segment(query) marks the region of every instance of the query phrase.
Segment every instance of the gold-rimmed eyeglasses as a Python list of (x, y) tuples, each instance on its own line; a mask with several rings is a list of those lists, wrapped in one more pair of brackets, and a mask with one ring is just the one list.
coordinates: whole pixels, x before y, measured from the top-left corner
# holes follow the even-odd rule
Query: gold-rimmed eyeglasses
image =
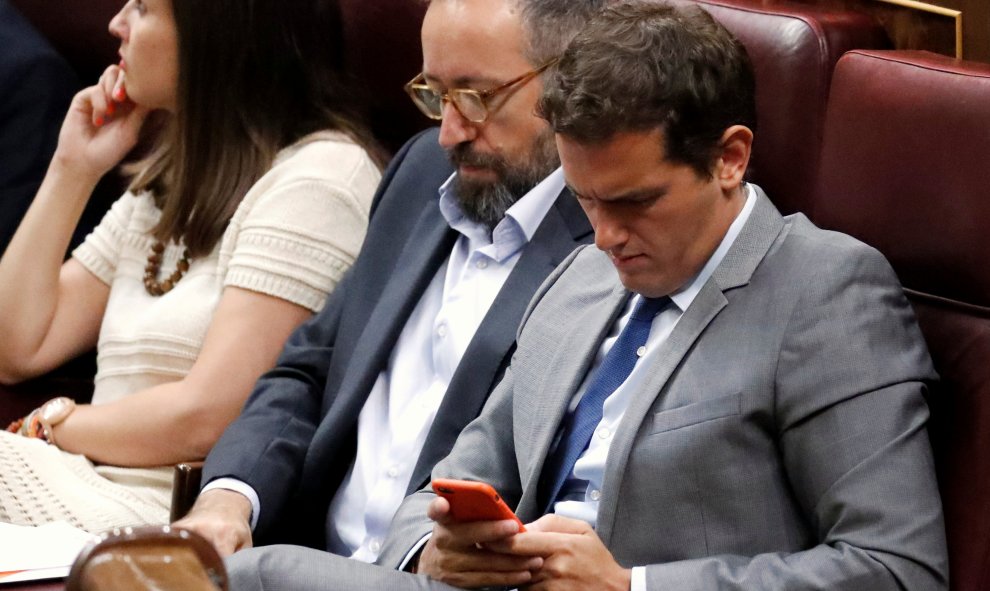
[(439, 92), (426, 83), (422, 72), (405, 85), (405, 90), (422, 113), (431, 119), (442, 120), (443, 104), (449, 101), (463, 118), (475, 123), (485, 122), (489, 114), (488, 102), (496, 95), (518, 85), (524, 84), (557, 62), (556, 58), (501, 85), (485, 90), (455, 88), (444, 92)]

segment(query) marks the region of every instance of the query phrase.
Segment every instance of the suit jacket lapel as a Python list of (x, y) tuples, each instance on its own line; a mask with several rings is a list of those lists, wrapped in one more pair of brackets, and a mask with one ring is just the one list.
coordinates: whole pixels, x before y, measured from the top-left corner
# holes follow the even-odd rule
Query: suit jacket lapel
[[(603, 490), (619, 491), (627, 461), (643, 421), (666, 386), (671, 375), (697, 339), (701, 337), (707, 326), (728, 303), (724, 292), (747, 284), (759, 264), (764, 258), (784, 226), (782, 218), (761, 190), (757, 187), (756, 204), (742, 231), (712, 276), (680, 319), (676, 327), (662, 346), (659, 354), (660, 358), (645, 385), (642, 395), (633, 398), (623, 417), (621, 426), (611, 444), (603, 480)], [(599, 506), (596, 531), (605, 544), (609, 544), (619, 495), (609, 494)]]
[(623, 310), (631, 294), (619, 285), (602, 294), (601, 300), (584, 308), (572, 324), (572, 329), (565, 339), (566, 345), (557, 350), (547, 367), (562, 369), (559, 373), (548, 376), (543, 382), (544, 386), (533, 406), (534, 416), (526, 421), (533, 426), (533, 431), (524, 438), (532, 443), (531, 452), (519, 455), (530, 459), (528, 465), (520, 466), (524, 491), (517, 510), (520, 514), (538, 516), (543, 508), (538, 505), (538, 484), (545, 461), (552, 448), (573, 397), (585, 378), (603, 342)]
[(590, 225), (566, 188), (546, 215), (495, 299), (464, 354), (448, 388), (426, 440), (408, 487), (407, 494), (413, 493), (429, 480), (433, 466), (446, 455), (460, 431), (479, 414), (491, 389), (500, 377), (513, 348), (518, 325), (532, 295), (553, 269), (591, 233)]
[[(357, 342), (351, 358), (352, 367), (346, 374), (336, 397), (324, 396), (324, 411), (348, 420), (357, 418), (377, 377), (384, 366), (407, 320), (436, 273), (447, 259), (456, 240), (456, 233), (449, 226), (440, 212), (437, 200), (431, 200), (423, 210), (412, 234), (416, 239), (408, 242), (398, 258), (380, 299), (368, 317), (368, 325)], [(329, 430), (339, 429), (341, 425), (327, 416), (321, 423), (314, 437), (315, 442)], [(331, 459), (311, 456), (308, 461), (320, 466)], [(310, 448), (317, 451), (323, 447), (315, 443)]]

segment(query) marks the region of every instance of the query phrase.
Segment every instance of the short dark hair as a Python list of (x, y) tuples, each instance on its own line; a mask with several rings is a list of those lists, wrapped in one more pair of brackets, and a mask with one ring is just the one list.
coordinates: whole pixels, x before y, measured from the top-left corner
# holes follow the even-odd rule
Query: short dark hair
[(648, 0), (635, 0), (611, 6), (592, 19), (567, 47), (555, 71), (548, 75), (538, 110), (556, 133), (582, 143), (599, 143), (619, 132), (662, 130), (667, 159), (691, 166), (700, 176), (710, 178), (719, 152), (719, 142), (726, 128), (739, 124), (756, 131), (755, 78), (749, 57), (741, 43), (709, 14), (697, 7), (676, 7)]
[(516, 0), (521, 11), (526, 44), (526, 56), (533, 65), (537, 66), (559, 57), (575, 35), (584, 28), (590, 18), (601, 12), (609, 0)]

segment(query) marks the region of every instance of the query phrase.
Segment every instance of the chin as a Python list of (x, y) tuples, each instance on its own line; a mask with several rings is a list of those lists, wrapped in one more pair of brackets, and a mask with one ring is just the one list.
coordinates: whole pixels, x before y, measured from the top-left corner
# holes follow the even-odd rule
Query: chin
[(655, 298), (665, 296), (670, 294), (677, 290), (641, 283), (630, 277), (625, 277), (620, 274), (620, 281), (628, 291), (650, 298)]

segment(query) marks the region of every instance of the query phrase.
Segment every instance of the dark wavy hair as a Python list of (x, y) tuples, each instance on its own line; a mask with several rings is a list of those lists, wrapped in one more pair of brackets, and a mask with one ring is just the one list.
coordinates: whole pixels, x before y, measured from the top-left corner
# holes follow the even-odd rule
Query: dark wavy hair
[(534, 66), (538, 66), (560, 56), (568, 44), (578, 32), (582, 30), (591, 17), (601, 12), (609, 0), (516, 0), (520, 9), (527, 47), (526, 56)]
[(676, 7), (651, 1), (635, 0), (611, 6), (590, 21), (565, 50), (555, 71), (547, 76), (538, 109), (555, 132), (582, 143), (600, 143), (621, 132), (662, 129), (666, 158), (692, 167), (701, 177), (710, 178), (718, 155), (721, 136), (732, 125), (742, 125), (756, 131), (755, 78), (749, 57), (741, 43), (709, 14), (697, 7)]
[(182, 240), (193, 257), (211, 253), (247, 191), (271, 166), (278, 151), (309, 133), (323, 129), (337, 129), (347, 134), (378, 158), (379, 152), (353, 104), (352, 94), (341, 73), (340, 14), (336, 0), (172, 0), (178, 39), (178, 70), (177, 108), (159, 134), (158, 144), (148, 157), (129, 168), (136, 173), (131, 183), (131, 191), (151, 190), (163, 214), (153, 233), (158, 240)]

